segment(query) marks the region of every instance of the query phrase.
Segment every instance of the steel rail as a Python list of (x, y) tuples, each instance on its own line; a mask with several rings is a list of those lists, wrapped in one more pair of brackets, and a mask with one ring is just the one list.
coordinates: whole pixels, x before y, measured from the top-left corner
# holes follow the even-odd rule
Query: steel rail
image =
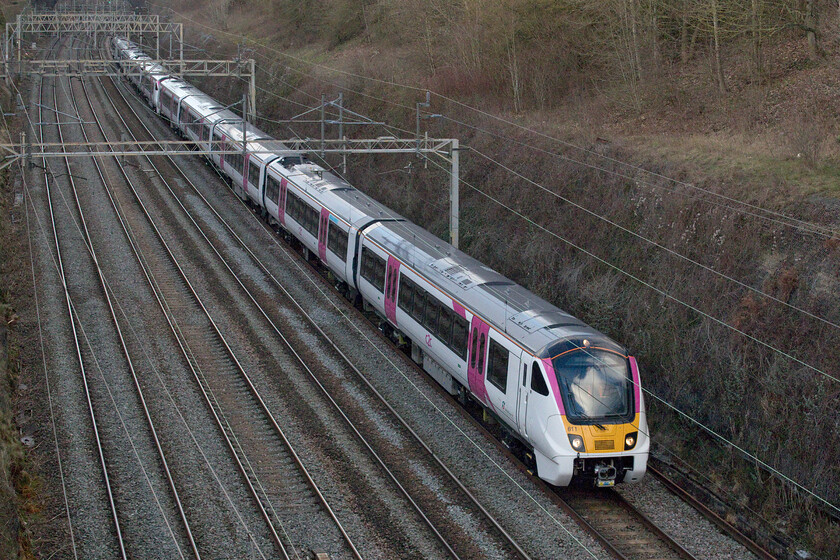
[[(277, 423), (273, 415), (207, 309), (155, 223), (120, 161), (115, 158), (123, 176), (129, 185), (139, 205), (184, 283), (209, 322), (214, 332), (244, 380), (275, 431), (278, 435), (319, 500), (338, 526), (354, 556), (360, 560), (363, 559), (346, 531), (283, 431)], [(196, 379), (204, 397), (233, 455), (238, 467), (268, 526), (274, 540), (286, 559), (291, 559), (277, 531), (271, 514), (260, 498), (260, 494), (251, 478), (256, 478), (255, 474), (246, 467), (236, 451), (236, 447), (227, 432), (226, 424), (221, 417), (201, 378), (202, 374), (197, 371), (186, 342), (181, 338), (180, 331), (165, 302), (144, 264), (142, 256), (136, 253), (138, 259), (162, 309)], [(104, 137), (108, 138), (97, 116), (97, 123)], [(94, 114), (93, 105), (85, 89), (87, 99)]]
[[(71, 299), (63, 262), (62, 254), (53, 207), (49, 165), (44, 158), (43, 165), (47, 198), (59, 272), (72, 331), (77, 358), (82, 376), (83, 385), (100, 463), (111, 513), (122, 560), (128, 560), (116, 505), (104, 453), (89, 386), (87, 372), (85, 365), (75, 319), (76, 314)], [(44, 136), (43, 110), (39, 105), (39, 135), (43, 140)], [(43, 106), (44, 82), (42, 79), (39, 83), (39, 104)], [(56, 48), (57, 42), (50, 49)]]
[[(116, 202), (112, 198), (112, 204), (120, 217), (120, 222), (125, 234), (129, 239), (134, 254), (139, 264), (161, 310), (185, 359), (190, 370), (197, 382), (203, 397), (231, 452), (235, 463), (259, 509), (271, 532), (272, 538), (285, 560), (292, 560), (275, 526), (270, 514), (263, 504), (258, 489), (253, 485), (251, 472), (244, 462), (237, 449), (237, 445), (233, 440), (228, 428), (229, 424), (218, 407), (217, 402), (203, 378), (203, 373), (199, 371), (193, 357), (193, 353), (180, 327), (172, 314), (171, 309), (153, 273), (149, 270), (148, 261), (132, 237), (125, 220)], [(133, 185), (121, 165), (119, 165), (121, 173), (131, 189), (136, 192)], [(187, 288), (192, 290), (191, 285), (186, 281)], [(176, 269), (180, 270), (179, 264), (174, 263)], [(172, 253), (168, 252), (170, 258), (174, 259)], [(147, 219), (151, 217), (146, 213)]]
[[(235, 463), (271, 532), (272, 538), (285, 560), (292, 560), (275, 526), (270, 514), (263, 504), (259, 492), (252, 481), (253, 475), (237, 451), (237, 444), (231, 439), (232, 435), (229, 431), (229, 424), (217, 406), (215, 396), (209, 394), (210, 390), (203, 379), (203, 374), (197, 370), (189, 345), (177, 323), (172, 316), (169, 306), (162, 291), (145, 263), (148, 262), (135, 242), (116, 202), (108, 191), (112, 205), (117, 213), (121, 226), (131, 245), (136, 258), (168, 323), (177, 343), (183, 354), (192, 373), (197, 381), (203, 396), (232, 454)], [(126, 173), (121, 162), (117, 159), (118, 168), (137, 199), (140, 200), (132, 182)], [(95, 117), (93, 106), (85, 88), (85, 94), (91, 110)], [(105, 132), (97, 118), (96, 123), (105, 138)], [(143, 207), (147, 219), (151, 220), (150, 216)], [(174, 262), (176, 269), (180, 270), (178, 263)], [(187, 280), (188, 289), (193, 289)], [(156, 226), (152, 223), (153, 229), (157, 232)], [(170, 258), (175, 259), (170, 251)]]
[[(478, 500), (463, 483), (442, 461), (439, 457), (396, 410), (387, 401), (329, 336), (321, 328), (271, 273), (264, 264), (242, 240), (228, 223), (209, 202), (197, 188), (192, 180), (175, 162), (173, 158), (166, 156), (193, 190), (204, 202), (208, 208), (271, 281), (277, 286), (319, 334), (335, 351), (345, 363), (422, 447), (436, 463), (491, 523), (494, 527), (512, 547), (520, 558), (526, 559), (531, 558), (516, 540), (504, 529), (500, 523)], [(195, 221), (175, 194), (170, 190), (171, 194), (228, 270), (268, 323), (283, 341), (322, 392), (338, 411), (383, 468), (406, 495), (412, 504), (415, 503), (380, 457), (373, 450), (342, 410), (339, 405), (287, 339), (235, 273)], [(154, 136), (134, 109), (123, 97), (126, 104), (134, 113), (136, 119), (150, 137)], [(458, 556), (447, 542), (440, 538), (453, 555)], [(125, 126), (129, 128), (119, 111), (117, 113)], [(422, 517), (427, 519), (424, 513), (415, 505)], [(439, 535), (437, 529), (430, 525), (435, 534)], [(148, 160), (160, 174), (154, 163)]]
[[(570, 510), (574, 511), (576, 517), (585, 520), (589, 530), (594, 531), (600, 542), (609, 544), (608, 549), (618, 560), (629, 560), (648, 557), (643, 553), (639, 556), (640, 539), (648, 546), (658, 546), (671, 552), (674, 558), (685, 560), (697, 560), (695, 556), (659, 527), (642, 512), (613, 489), (605, 490), (590, 488), (559, 488), (551, 487), (557, 500), (563, 502)], [(606, 521), (607, 529), (597, 527), (591, 519), (601, 512), (604, 508), (609, 508)], [(637, 530), (628, 538), (618, 529), (629, 524), (636, 524)], [(639, 524), (646, 529), (646, 533), (638, 530)], [(596, 500), (596, 506), (586, 503), (590, 500)], [(670, 556), (659, 556), (665, 558)]]
[[(87, 221), (78, 196), (75, 177), (72, 173), (69, 159), (65, 159), (65, 163), (76, 206), (79, 213), (86, 245), (93, 261), (114, 326), (136, 390), (157, 451), (162, 464), (165, 476), (172, 492), (179, 516), (183, 524), (191, 548), (197, 560), (201, 557), (182, 503), (164, 451), (161, 444), (142, 389), (121, 327), (119, 323), (107, 282), (101, 269), (95, 248), (87, 226)], [(98, 161), (93, 159), (98, 174), (109, 197), (112, 197), (105, 176)], [(77, 103), (74, 96), (68, 95), (78, 116), (79, 113)], [(77, 123), (86, 141), (89, 135), (81, 123)], [(54, 88), (54, 103), (57, 111), (58, 105), (56, 92)], [(59, 125), (59, 138), (63, 139), (64, 133)], [(72, 79), (67, 84), (72, 92)], [(56, 112), (56, 120), (60, 121), (60, 113)]]
[[(352, 422), (325, 387), (320, 382), (305, 361), (266, 313), (247, 288), (233, 271), (228, 263), (212, 243), (187, 210), (183, 206), (154, 162), (149, 159), (149, 162), (186, 215), (193, 223), (199, 233), (205, 240), (231, 275), (283, 342), (294, 357), (316, 384), (331, 404), (342, 417), (359, 440), (396, 486), (429, 527), (451, 556), (456, 559), (461, 558), (441, 534), (410, 494)], [(195, 188), (189, 177), (176, 167), (179, 172), (190, 185)], [(135, 116), (150, 136), (151, 133), (135, 112)], [(117, 112), (126, 128), (130, 131), (130, 128), (121, 115)]]
[(686, 490), (660, 470), (648, 463), (648, 472), (660, 481), (674, 494), (690, 505), (719, 528), (744, 546), (762, 560), (777, 560), (777, 556), (753, 540), (732, 524), (727, 521), (704, 504), (692, 494)]

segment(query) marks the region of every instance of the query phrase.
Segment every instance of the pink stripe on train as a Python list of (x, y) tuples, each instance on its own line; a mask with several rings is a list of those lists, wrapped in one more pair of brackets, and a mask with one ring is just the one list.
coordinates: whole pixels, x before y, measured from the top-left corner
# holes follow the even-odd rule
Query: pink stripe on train
[(454, 311), (460, 316), (465, 319), (466, 319), (466, 311), (464, 307), (459, 303), (455, 300), (453, 298), (452, 302)]
[(634, 387), (635, 414), (640, 414), (641, 400), (640, 378), (638, 365), (634, 357), (630, 356), (628, 359), (630, 363), (632, 380)]
[(565, 415), (565, 411), (557, 379), (551, 359), (542, 359), (543, 368), (548, 379), (549, 384), (553, 393), (561, 415)]

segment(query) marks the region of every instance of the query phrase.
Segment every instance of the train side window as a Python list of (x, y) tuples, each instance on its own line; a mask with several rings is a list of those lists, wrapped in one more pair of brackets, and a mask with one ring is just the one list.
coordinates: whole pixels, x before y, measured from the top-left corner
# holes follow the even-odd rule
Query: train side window
[(417, 291), (414, 298), (413, 303), (412, 317), (419, 323), (423, 324), (424, 309), (426, 296), (426, 292), (421, 288), (418, 287)]
[(386, 267), (385, 289), (385, 293), (386, 299), (391, 299), (391, 295), (393, 290), (394, 278), (394, 271), (391, 267)]
[(384, 285), (386, 270), (387, 268), (385, 260), (374, 254), (375, 263), (376, 261), (375, 272), (375, 284), (380, 291), (384, 293)]
[(536, 361), (532, 368), (531, 389), (537, 393), (544, 396), (549, 396), (549, 391), (541, 369)]
[(429, 333), (434, 333), (437, 325), (438, 307), (438, 301), (430, 294), (426, 294), (426, 314), (423, 318), (423, 325)]
[(288, 197), (287, 206), (287, 213), (294, 221), (303, 226), (303, 218), (302, 214), (303, 210), (303, 202), (296, 194), (289, 192), (287, 196)]
[(373, 265), (370, 250), (363, 246), (362, 253), (362, 260), (360, 272), (362, 277), (368, 281), (372, 283), (373, 275), (373, 271), (372, 273)]
[(391, 299), (396, 301), (398, 296), (399, 280), (400, 275), (399, 273), (399, 269), (395, 268), (393, 270), (393, 274), (391, 290)]
[(477, 359), (478, 349), (477, 347), (478, 343), (478, 330), (474, 328), (472, 338), (472, 344), (470, 360), (470, 368), (475, 368), (477, 363)]
[(420, 322), (427, 330), (430, 323), (430, 319), (434, 312), (434, 300), (429, 293), (424, 293), (424, 305), (421, 314), (420, 318)]
[(278, 181), (269, 175), (266, 179), (265, 195), (266, 199), (274, 203), (278, 202), (280, 186)]
[(362, 276), (379, 291), (384, 293), (385, 265), (385, 261), (368, 248), (363, 246), (362, 257), (362, 269), (361, 267)]
[(318, 237), (319, 222), (320, 216), (319, 212), (306, 203), (301, 199), (299, 199), (301, 216), (301, 223), (306, 231), (310, 233), (313, 237)]
[(259, 182), (260, 170), (259, 165), (254, 162), (249, 161), (249, 173), (248, 182), (254, 186), (258, 186)]
[(390, 300), (395, 300), (397, 293), (398, 271), (396, 268), (390, 267), (392, 268), (388, 268), (389, 272), (388, 291), (388, 296)]
[(438, 325), (440, 321), (443, 310), (442, 311), (442, 306), (438, 300), (430, 296), (430, 304), (427, 305), (427, 315), (430, 308), (431, 310), (431, 315), (429, 315), (429, 321), (428, 330), (437, 337), (439, 333)]
[(344, 231), (334, 223), (330, 222), (328, 229), (328, 238), (327, 242), (328, 248), (332, 253), (341, 258), (342, 261), (346, 260), (348, 241), (348, 233)]
[(452, 343), (452, 348), (455, 353), (459, 355), (462, 359), (466, 359), (467, 349), (467, 339), (469, 324), (466, 319), (456, 315), (453, 326)]
[(505, 394), (506, 387), (508, 371), (509, 351), (491, 338), (489, 346), (489, 357), (487, 379), (496, 387)]
[(523, 365), (522, 380), (522, 386), (525, 387), (527, 382), (527, 365)]
[(442, 305), (438, 322), (438, 329), (437, 327), (438, 336), (448, 348), (451, 344), (453, 320), (453, 312), (444, 306)]
[(409, 279), (404, 276), (400, 277), (399, 295), (398, 304), (399, 308), (408, 313), (411, 314), (414, 294), (415, 290), (415, 284)]
[(480, 373), (484, 371), (486, 347), (486, 336), (483, 332), (480, 336), (480, 341), (478, 351), (478, 369)]

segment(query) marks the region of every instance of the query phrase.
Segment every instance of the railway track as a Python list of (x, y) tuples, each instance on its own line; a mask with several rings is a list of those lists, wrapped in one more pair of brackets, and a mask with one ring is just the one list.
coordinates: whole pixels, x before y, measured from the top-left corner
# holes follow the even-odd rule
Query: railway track
[[(108, 507), (116, 535), (116, 543), (118, 552), (122, 558), (126, 557), (125, 549), (112, 488), (96, 415), (88, 382), (87, 362), (82, 349), (83, 343), (81, 342), (64, 264), (58, 226), (55, 215), (53, 197), (55, 186), (54, 175), (50, 172), (47, 160), (43, 158), (45, 192), (47, 199), (52, 230), (56, 262), (60, 278), (64, 291), (64, 296), (73, 342), (84, 389), (85, 398), (90, 419), (94, 442), (102, 474), (102, 480), (105, 490)], [(45, 141), (44, 98), (44, 83), (42, 78), (39, 84), (38, 132), (41, 141)], [(52, 45), (50, 51), (54, 50)]]
[(620, 560), (664, 560), (668, 559), (695, 560), (694, 556), (633, 506), (613, 490), (570, 487), (556, 490), (557, 495), (574, 513), (601, 541), (614, 557)]
[[(481, 557), (473, 544), (465, 539), (463, 534), (454, 533), (450, 527), (438, 528), (442, 519), (446, 521), (446, 507), (434, 496), (416, 497), (417, 491), (410, 492), (399, 480), (405, 480), (412, 474), (405, 467), (407, 457), (405, 448), (396, 453), (384, 442), (375, 426), (357, 428), (357, 420), (352, 420), (350, 416), (359, 416), (359, 411), (347, 410), (359, 406), (343, 398), (347, 389), (341, 385), (347, 381), (334, 376), (326, 381), (321, 371), (318, 376), (307, 364), (313, 357), (323, 361), (324, 356), (313, 356), (304, 341), (291, 341), (277, 326), (284, 318), (267, 310), (277, 305), (272, 293), (266, 292), (256, 296), (252, 293), (257, 286), (246, 286), (241, 279), (247, 275), (232, 268), (222, 253), (226, 251), (225, 247), (216, 248), (211, 240), (202, 233), (206, 229), (191, 219), (192, 223), (222, 262), (261, 315), (268, 323), (277, 336), (285, 342), (291, 352), (332, 406), (344, 420), (378, 465), (406, 498), (435, 535), (452, 558)], [(507, 549), (505, 557), (517, 556), (523, 558), (530, 558), (518, 543), (503, 529), (501, 525), (470, 493), (464, 484), (435, 456), (424, 442), (411, 429), (406, 422), (396, 415), (407, 440), (414, 439), (419, 445), (425, 461), (433, 460), (436, 467), (454, 488), (446, 491), (457, 494), (450, 501), (461, 504), (472, 503), (477, 516), (483, 516), (495, 530), (497, 536), (503, 543), (503, 550)], [(339, 362), (343, 361), (348, 375), (354, 375), (360, 380), (365, 380), (360, 371), (333, 345), (333, 355), (329, 357)], [(375, 393), (385, 414), (397, 414)], [(164, 175), (151, 157), (148, 161), (162, 181)], [(171, 193), (173, 200), (178, 201), (178, 197), (171, 186), (167, 184), (166, 188)], [(374, 446), (386, 449), (387, 453), (374, 451)], [(395, 472), (389, 464), (401, 468), (403, 472)], [(183, 174), (181, 180), (190, 183), (189, 177)], [(184, 207), (184, 215), (191, 216), (190, 212)], [(130, 130), (129, 124), (123, 120), (125, 127)], [(368, 383), (367, 390), (374, 390)], [(141, 124), (142, 120), (137, 116), (137, 122)], [(264, 302), (257, 301), (260, 296)], [(229, 232), (233, 232), (226, 223)], [(378, 438), (379, 442), (371, 441)], [(417, 479), (416, 473), (412, 478)]]
[[(153, 292), (173, 336), (257, 507), (266, 524), (279, 556), (288, 559), (300, 556), (296, 544), (289, 536), (287, 526), (305, 510), (311, 518), (323, 509), (338, 528), (353, 557), (362, 558), (323, 494), (313, 480), (299, 455), (254, 385), (230, 343), (211, 315), (187, 273), (140, 196), (137, 182), (127, 171), (123, 162), (115, 159), (124, 183), (134, 196), (140, 213), (129, 214), (128, 205), (117, 205), (115, 195), (109, 195), (127, 238), (132, 239), (132, 248), (150, 288)], [(81, 96), (88, 104), (78, 114), (84, 113), (104, 140), (108, 140), (85, 85), (81, 84)], [(146, 232), (138, 234), (145, 225)]]
[[(610, 499), (599, 507), (597, 503), (597, 494), (585, 501), (583, 492), (573, 500), (568, 498), (564, 499), (568, 512), (580, 520), (616, 558), (624, 559), (645, 558), (674, 558), (693, 559), (694, 557), (660, 530), (652, 523), (617, 494), (610, 492)], [(313, 327), (319, 330), (321, 335), (327, 338), (328, 342), (335, 346), (302, 309), (298, 306)], [(616, 526), (625, 526), (628, 528), (613, 535), (610, 529)], [(256, 263), (268, 272), (254, 255), (253, 257)], [(644, 552), (653, 551), (654, 557)], [(240, 242), (241, 246), (247, 251), (247, 246)], [(279, 289), (284, 289), (280, 284), (275, 283)], [(609, 533), (609, 537), (604, 536)]]
[[(590, 492), (583, 490), (571, 490), (567, 492), (560, 491), (563, 496), (556, 498), (563, 502), (565, 509), (585, 526), (610, 552), (614, 557), (623, 559), (644, 558), (694, 558), (694, 556), (664, 532), (617, 493), (612, 491)], [(355, 311), (350, 311), (358, 317), (363, 315)], [(614, 527), (627, 527), (616, 532)], [(333, 289), (329, 282), (324, 282), (328, 288)], [(247, 250), (247, 246), (240, 241), (242, 247)], [(338, 295), (338, 291), (332, 290), (333, 295)], [(312, 266), (314, 272), (320, 272)], [(313, 321), (311, 324), (318, 328)], [(254, 257), (261, 267), (258, 259)]]
[[(461, 526), (452, 527), (447, 510), (451, 504), (470, 504), (469, 516), (490, 528), (480, 536), (492, 535), (499, 557), (531, 557), (503, 525), (470, 491), (388, 402), (257, 256), (172, 159), (146, 158), (146, 162), (132, 168), (115, 159), (128, 190), (120, 195), (112, 184), (111, 202), (162, 314), (225, 441), (264, 518), (280, 556), (295, 558), (294, 539), (283, 530), (297, 517), (331, 508), (325, 499), (317, 500), (301, 488), (318, 486), (299, 464), (296, 468), (294, 446), (282, 434), (275, 412), (282, 400), (270, 395), (271, 380), (249, 378), (248, 359), (237, 359), (237, 351), (267, 337), (288, 347), (282, 359), (261, 364), (268, 369), (280, 365), (279, 377), (305, 376), (320, 394), (320, 402), (334, 410), (332, 418), (340, 418), (362, 445), (360, 449), (401, 495), (438, 541), (439, 551), (454, 558), (486, 557)], [(568, 512), (584, 520), (594, 535), (600, 527), (641, 522), (617, 494), (611, 493), (609, 512), (584, 496), (569, 499)], [(642, 529), (634, 529), (635, 537), (619, 543), (613, 533), (605, 546), (617, 558), (690, 558), (669, 543), (665, 534), (640, 545)], [(76, 115), (104, 139), (108, 139), (106, 120), (118, 126), (116, 119), (95, 114), (93, 95), (85, 85), (77, 99), (86, 99), (86, 107), (73, 106)], [(223, 294), (208, 285), (214, 280), (223, 280), (229, 298), (231, 289), (245, 295), (234, 304), (248, 306), (256, 316), (238, 326), (224, 311)], [(145, 138), (153, 138), (140, 114), (128, 115), (129, 100), (109, 99), (122, 126)], [(424, 477), (433, 470), (437, 492), (430, 492), (417, 472), (422, 461)], [(348, 547), (345, 554), (362, 557), (342, 527)], [(258, 323), (261, 334), (251, 339), (242, 331)], [(197, 261), (209, 257), (217, 264), (203, 269)], [(137, 176), (153, 177), (154, 185), (142, 185)], [(120, 89), (103, 84), (102, 92), (118, 93)], [(307, 414), (308, 408), (302, 404), (293, 414)], [(267, 441), (275, 441), (269, 449), (255, 450)], [(645, 555), (644, 548), (656, 547), (654, 556)], [(176, 239), (178, 227), (189, 244)], [(319, 351), (311, 351), (313, 340), (319, 339)], [(364, 407), (357, 395), (364, 391)], [(288, 442), (285, 455), (280, 440)], [(447, 480), (445, 490), (440, 488), (440, 480)], [(255, 424), (253, 418), (263, 418), (263, 424)], [(293, 426), (302, 420), (288, 420)]]
[[(114, 539), (118, 555), (124, 558), (130, 556), (129, 545), (142, 543), (148, 534), (163, 540), (160, 552), (185, 558), (184, 550), (190, 548), (199, 557), (165, 456), (139, 384), (129, 342), (125, 337), (91, 237), (92, 228), (84, 209), (77, 183), (79, 170), (72, 167), (68, 158), (63, 158), (64, 173), (54, 173), (45, 160), (44, 164), (46, 193), (55, 245), (55, 259), (63, 284), (86, 399), (113, 524)], [(58, 140), (63, 143), (68, 125), (72, 127), (74, 122), (61, 119), (70, 115), (59, 108), (59, 91), (66, 92), (67, 85), (54, 78), (51, 82), (53, 111), (47, 108), (44, 80), (39, 83), (39, 134), (43, 139), (46, 129), (54, 128)], [(126, 412), (118, 409), (128, 403), (143, 411), (151, 440), (146, 442), (146, 434), (132, 434), (127, 427)], [(125, 516), (129, 507), (138, 512), (138, 502), (147, 502), (147, 522), (125, 527), (119, 511)], [(132, 399), (119, 388), (129, 385), (128, 373), (136, 391)], [(168, 486), (173, 503), (160, 494)], [(132, 488), (128, 481), (136, 478), (141, 488)], [(176, 519), (169, 520), (170, 513), (177, 510)], [(55, 218), (63, 213), (67, 211), (64, 220)], [(59, 189), (59, 179), (63, 179), (65, 186)], [(180, 530), (171, 524), (182, 523)]]

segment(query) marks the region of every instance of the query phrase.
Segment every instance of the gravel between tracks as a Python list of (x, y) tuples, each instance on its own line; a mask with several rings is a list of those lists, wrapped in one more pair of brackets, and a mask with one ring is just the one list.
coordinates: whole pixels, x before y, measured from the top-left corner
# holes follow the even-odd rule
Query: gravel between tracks
[[(428, 441), (434, 442), (434, 449), (450, 467), (465, 475), (471, 488), (488, 508), (505, 512), (506, 528), (521, 539), (524, 534), (529, 552), (536, 558), (592, 558), (559, 524), (565, 527), (597, 558), (607, 558), (606, 554), (584, 534), (492, 446), (483, 441), (483, 436), (430, 387), (431, 381), (406, 364), (406, 360), (381, 339), (373, 326), (365, 323), (357, 325), (363, 334), (359, 334), (334, 307), (333, 302), (349, 316), (354, 317), (343, 301), (332, 296), (324, 298), (324, 281), (304, 269), (300, 256), (289, 256), (290, 250), (286, 245), (278, 245), (276, 237), (266, 232), (257, 219), (220, 181), (212, 170), (198, 158), (180, 158), (178, 163), (195, 179), (202, 193), (229, 222), (241, 238), (348, 356), (362, 367), (369, 379)], [(700, 517), (695, 511), (672, 495), (649, 476), (642, 485), (623, 487), (623, 493), (647, 514), (702, 558), (753, 558), (748, 551)], [(154, 123), (159, 136), (171, 134), (165, 126)], [(189, 195), (184, 200), (191, 205), (199, 202)], [(304, 327), (291, 316), (292, 327)], [(193, 207), (197, 213), (207, 212), (200, 205)], [(262, 274), (257, 271), (255, 281), (261, 281)], [(662, 509), (656, 503), (670, 504)]]
[[(229, 220), (236, 232), (270, 270), (342, 349), (395, 408), (408, 419), (410, 425), (432, 446), (433, 450), (465, 483), (486, 507), (504, 522), (505, 529), (526, 545), (527, 551), (535, 558), (591, 558), (590, 550), (599, 558), (607, 557), (598, 545), (573, 524), (526, 476), (518, 471), (484, 436), (429, 385), (430, 381), (406, 364), (403, 357), (378, 338), (374, 328), (366, 323), (360, 326), (364, 335), (355, 332), (318, 290), (324, 286), (318, 278), (313, 286), (308, 271), (300, 272), (301, 262), (276, 243), (276, 237), (266, 232), (257, 220), (220, 182), (211, 169), (195, 157), (179, 160), (189, 176), (197, 181), (203, 195)], [(230, 251), (251, 283), (265, 283), (264, 274), (247, 262), (249, 258), (239, 251)], [(196, 218), (211, 224), (215, 219), (197, 197), (186, 196), (182, 199)], [(286, 316), (287, 327), (295, 332), (309, 329), (293, 311)], [(168, 133), (165, 126), (153, 123), (160, 133)], [(361, 341), (363, 336), (371, 339), (372, 345)], [(146, 109), (135, 103), (142, 115)], [(330, 368), (330, 363), (321, 363), (322, 368)], [(458, 505), (451, 510), (458, 514)], [(214, 231), (221, 233), (216, 227), (209, 227)]]
[[(272, 273), (444, 461), (534, 558), (608, 558), (605, 552), (579, 528), (430, 384), (434, 382), (411, 366), (404, 357), (382, 340), (374, 327), (358, 321), (342, 300), (326, 294), (324, 281), (316, 277), (271, 234), (200, 159), (191, 156), (178, 161), (208, 199)], [(226, 488), (232, 489), (234, 502), (250, 527), (262, 524), (243, 491), (241, 481), (209, 420), (209, 415), (172, 342), (167, 337), (150, 337), (143, 358), (144, 387), (154, 395), (153, 416), (160, 420), (170, 458), (176, 456), (179, 490), (207, 545), (206, 558), (249, 558), (254, 552), (232, 509), (212, 488), (219, 487), (203, 460), (207, 456)], [(268, 392), (271, 410), (299, 409), (284, 425), (294, 442), (307, 451), (307, 460), (323, 466), (343, 460), (357, 469), (376, 470), (368, 458), (350, 445), (353, 435), (339, 429), (326, 438), (315, 429), (335, 422), (333, 416), (304, 403), (317, 401), (312, 384), (281, 351), (270, 348), (277, 343), (259, 319), (237, 317), (225, 296), (241, 290), (220, 271), (202, 281), (202, 289), (211, 299), (210, 312), (222, 319), (260, 385)], [(66, 468), (75, 515), (89, 519), (76, 538), (84, 541), (85, 557), (112, 557), (114, 552), (100, 546), (108, 539), (108, 518), (101, 513), (101, 487), (95, 475), (98, 467), (90, 451), (73, 443), (88, 437), (78, 431), (89, 422), (78, 407), (79, 388), (73, 373), (74, 357), (66, 343), (67, 321), (61, 322), (60, 289), (49, 258), (49, 245), (42, 239), (37, 243), (43, 308), (50, 376), (57, 377), (56, 390), (61, 396), (59, 448), (70, 455)], [(399, 498), (378, 479), (326, 469), (318, 475), (330, 499), (343, 502), (351, 529), (363, 538), (367, 558), (440, 557), (440, 550), (406, 521), (413, 514), (402, 509)], [(686, 535), (690, 549), (703, 558), (746, 558), (751, 557), (649, 477), (640, 485), (622, 488), (624, 495), (674, 536)], [(109, 256), (116, 287), (135, 333), (151, 333), (165, 324), (125, 247)], [(503, 558), (484, 524), (465, 506), (452, 500), (425, 463), (410, 461), (407, 467), (430, 493), (435, 494), (459, 531), (473, 538), (484, 557)], [(369, 412), (371, 423), (397, 452), (406, 443), (399, 430), (349, 378), (344, 381), (349, 400)], [(229, 246), (225, 251), (248, 283), (267, 295), (278, 291), (244, 251)], [(278, 295), (276, 312), (283, 318), (283, 327), (314, 348), (322, 344), (300, 315)], [(229, 236), (200, 198), (182, 190), (181, 201), (215, 239), (224, 240)], [(318, 536), (330, 535), (330, 527), (315, 525), (296, 529), (310, 532), (310, 547), (319, 546)], [(316, 352), (310, 358), (322, 371), (341, 371), (340, 365)], [(183, 252), (179, 255), (197, 269), (211, 255)], [(202, 450), (198, 450), (177, 416), (184, 414)], [(158, 119), (147, 120), (162, 136), (172, 135)], [(134, 174), (148, 182), (145, 162), (135, 167)], [(44, 208), (41, 194), (34, 193), (36, 207)], [(113, 214), (103, 200), (102, 216)], [(125, 236), (101, 233), (107, 241)], [(376, 493), (374, 501), (362, 501), (363, 495)], [(67, 548), (54, 558), (71, 557)], [(138, 433), (147, 430), (144, 422), (135, 426)], [(190, 233), (194, 248), (202, 243)]]
[(628, 502), (635, 506), (679, 543), (698, 558), (713, 560), (752, 560), (756, 557), (742, 545), (723, 533), (696, 511), (673, 494), (651, 475), (631, 487), (621, 487), (617, 489)]

